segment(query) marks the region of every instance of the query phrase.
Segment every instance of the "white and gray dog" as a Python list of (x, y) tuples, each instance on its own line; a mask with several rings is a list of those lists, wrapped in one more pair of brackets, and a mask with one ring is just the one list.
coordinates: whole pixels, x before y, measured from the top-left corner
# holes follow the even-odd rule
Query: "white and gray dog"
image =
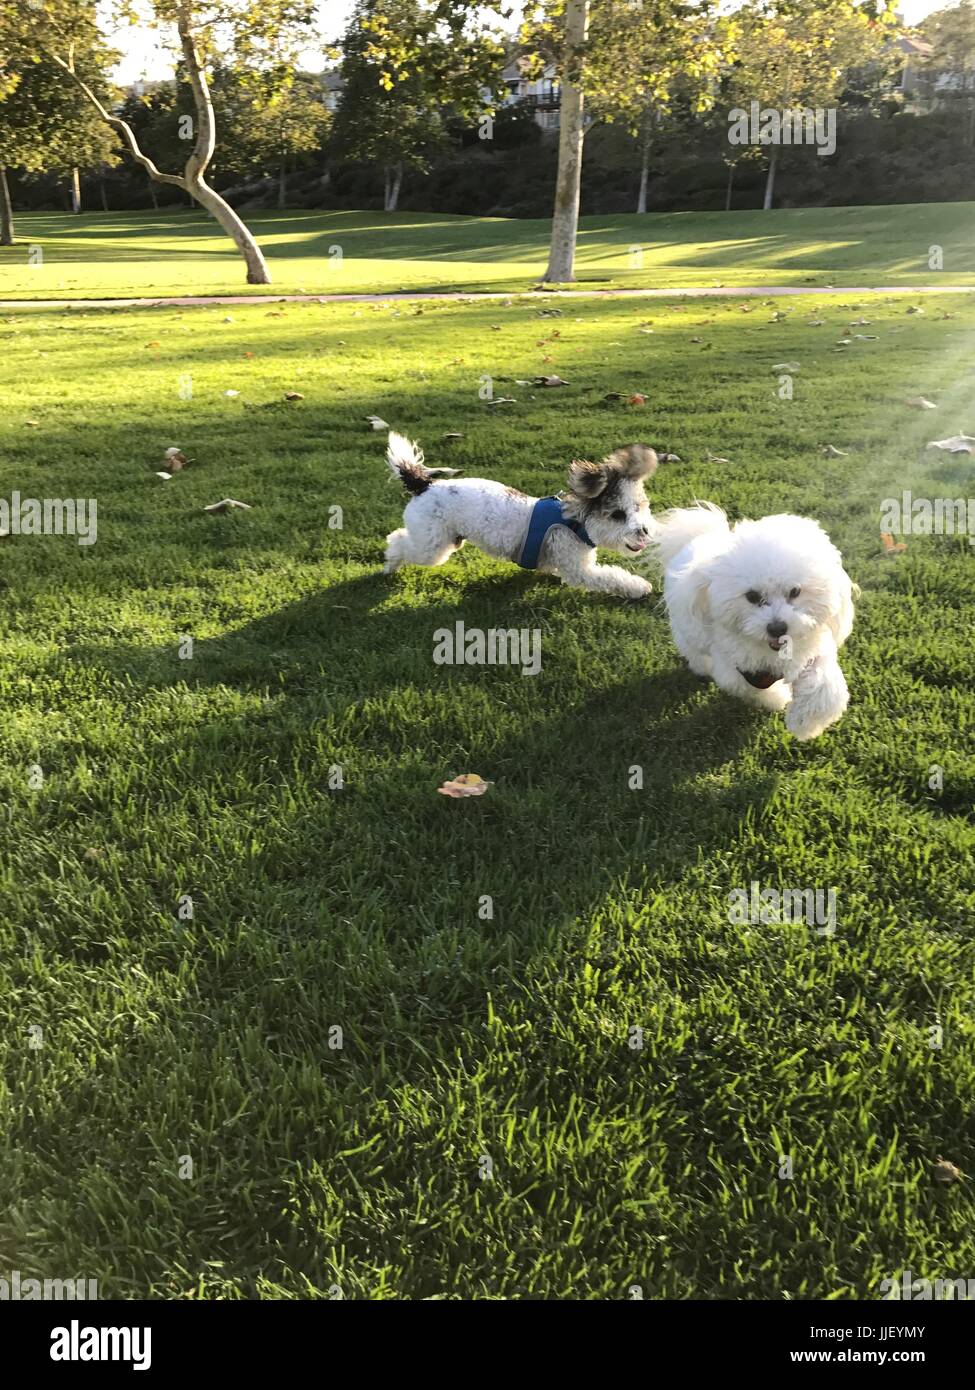
[(626, 445), (599, 463), (575, 461), (568, 470), (568, 491), (556, 497), (538, 499), (491, 480), (455, 478), (455, 470), (426, 468), (420, 448), (394, 431), (388, 437), (387, 464), (412, 496), (403, 513), (404, 526), (387, 536), (385, 573), (393, 573), (406, 562), (428, 567), (442, 564), (468, 540), (489, 555), (558, 576), (567, 585), (631, 599), (645, 599), (652, 587), (647, 580), (618, 566), (598, 565), (596, 546), (636, 556), (648, 546), (653, 523), (643, 485), (657, 468), (657, 455), (651, 447), (641, 444)]
[(664, 595), (675, 643), (695, 673), (712, 678), (722, 689), (767, 711), (785, 710), (785, 726), (799, 740), (813, 739), (841, 717), (848, 704), (848, 688), (838, 661), (838, 651), (851, 632), (857, 590), (844, 570), (840, 553), (816, 521), (787, 513), (729, 525), (724, 512), (709, 503), (663, 513), (655, 519), (653, 547), (665, 570)]

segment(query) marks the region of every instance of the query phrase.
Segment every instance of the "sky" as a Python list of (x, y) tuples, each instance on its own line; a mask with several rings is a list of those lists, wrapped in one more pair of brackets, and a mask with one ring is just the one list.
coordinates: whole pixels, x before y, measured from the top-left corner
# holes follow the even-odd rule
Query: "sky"
[[(171, 58), (160, 40), (160, 33), (145, 26), (125, 27), (116, 32), (111, 42), (124, 55), (113, 75), (120, 85), (126, 85), (140, 78), (153, 80), (170, 76), (173, 70)], [(326, 42), (339, 39), (353, 7), (353, 0), (318, 0), (319, 28)], [(951, 0), (901, 0), (900, 12), (907, 24), (914, 25), (934, 10), (947, 7)], [(327, 63), (320, 49), (311, 49), (302, 55), (302, 67), (309, 71), (320, 71)]]

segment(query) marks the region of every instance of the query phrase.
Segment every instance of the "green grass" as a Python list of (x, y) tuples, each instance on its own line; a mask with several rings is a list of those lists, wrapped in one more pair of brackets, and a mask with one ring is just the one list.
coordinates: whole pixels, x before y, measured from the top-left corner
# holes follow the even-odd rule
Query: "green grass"
[[(582, 219), (576, 268), (578, 280), (594, 288), (778, 285), (975, 285), (975, 204), (948, 203), (908, 206), (603, 216)], [(547, 266), (548, 220), (516, 220), (421, 214), (255, 212), (245, 214), (269, 261), (274, 283), (269, 292), (392, 292), (398, 290), (522, 290), (537, 282)], [(187, 211), (156, 214), (35, 215), (18, 217), (18, 245), (0, 249), (0, 298), (127, 297), (247, 292), (242, 261), (221, 229), (201, 213)], [(933, 246), (942, 248), (943, 270), (928, 269)], [(30, 247), (40, 247), (41, 262), (29, 265)]]
[[(97, 1277), (103, 1296), (521, 1297), (736, 1297), (867, 1298), (905, 1266), (925, 1278), (975, 1276), (973, 1178), (940, 1189), (930, 1175), (939, 1154), (975, 1174), (975, 1012), (973, 851), (975, 554), (963, 538), (915, 537), (892, 559), (877, 542), (881, 499), (909, 485), (918, 496), (972, 493), (971, 459), (924, 450), (927, 439), (974, 428), (970, 381), (975, 305), (934, 296), (913, 316), (902, 299), (848, 296), (770, 320), (773, 306), (577, 303), (546, 319), (535, 302), (265, 308), (23, 313), (0, 322), (0, 495), (97, 497), (98, 544), (16, 536), (0, 546), (2, 751), (0, 1271)], [(680, 455), (651, 484), (654, 507), (711, 497), (738, 515), (793, 509), (823, 520), (864, 592), (845, 657), (852, 707), (837, 728), (809, 745), (690, 675), (677, 658), (660, 608), (588, 597), (466, 549), (443, 568), (380, 575), (383, 541), (402, 510), (368, 411), (420, 438), (431, 459), (539, 492), (558, 488), (566, 463), (640, 437)], [(453, 623), (542, 629), (543, 671), (433, 665), (433, 631)], [(838, 933), (728, 922), (728, 892), (751, 882), (836, 890)], [(443, 779), (471, 770), (493, 782), (483, 798), (457, 802), (436, 794)], [(571, 385), (535, 395), (508, 382), (545, 366)], [(168, 484), (153, 476), (172, 443), (195, 461)], [(844, 325), (862, 313), (879, 340), (836, 349)], [(772, 363), (799, 360), (794, 401), (779, 400)], [(485, 372), (518, 404), (491, 409), (477, 395)], [(254, 508), (211, 517), (201, 507), (229, 494)], [(646, 391), (645, 409), (604, 402), (612, 391)], [(923, 415), (903, 403), (920, 392), (940, 405)], [(944, 791), (928, 790), (931, 765), (944, 768)]]

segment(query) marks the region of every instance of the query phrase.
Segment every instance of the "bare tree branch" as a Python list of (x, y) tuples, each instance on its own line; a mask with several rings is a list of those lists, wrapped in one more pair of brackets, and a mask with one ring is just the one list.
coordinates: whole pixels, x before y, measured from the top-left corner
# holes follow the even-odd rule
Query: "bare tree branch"
[(73, 80), (92, 103), (106, 122), (121, 132), (132, 155), (154, 180), (163, 183), (172, 184), (186, 191), (187, 183), (183, 176), (168, 174), (159, 170), (152, 160), (141, 151), (135, 134), (127, 122), (120, 117), (112, 115), (91, 89), (74, 71), (72, 66), (56, 54), (50, 53), (52, 60), (69, 74)]
[(216, 136), (212, 102), (207, 81), (196, 46), (190, 5), (184, 3), (180, 8), (177, 25), (184, 60), (193, 94), (197, 115), (197, 126), (195, 143), (185, 168), (186, 179), (191, 182), (201, 181), (214, 152)]

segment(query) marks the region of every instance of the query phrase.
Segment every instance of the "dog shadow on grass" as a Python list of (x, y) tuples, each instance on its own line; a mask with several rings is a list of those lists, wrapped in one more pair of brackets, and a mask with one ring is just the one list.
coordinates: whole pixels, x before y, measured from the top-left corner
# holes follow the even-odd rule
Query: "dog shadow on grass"
[[(172, 744), (157, 755), (179, 764), (183, 778), (220, 779), (229, 767), (250, 768), (267, 798), (288, 798), (290, 781), (306, 766), (317, 783), (288, 821), (288, 834), (245, 870), (265, 883), (306, 881), (318, 887), (306, 929), (315, 931), (330, 911), (349, 914), (344, 897), (370, 899), (380, 887), (390, 953), (408, 956), (433, 923), (453, 921), (463, 906), (460, 882), (507, 901), (503, 920), (520, 933), (574, 920), (637, 872), (663, 885), (688, 862), (735, 837), (743, 815), (769, 797), (775, 775), (745, 776), (732, 767), (765, 718), (691, 675), (669, 647), (664, 620), (650, 606), (576, 596), (517, 574), (496, 581), (437, 570), (431, 596), (423, 591), (433, 576), (401, 585), (380, 575), (360, 576), (316, 591), (219, 637), (195, 641), (192, 659), (181, 660), (176, 647), (75, 646), (66, 659), (99, 668), (137, 692), (178, 687), (192, 694), (221, 686), (245, 698), (215, 708), (205, 722), (174, 728)], [(470, 627), (539, 628), (546, 651), (544, 670), (531, 678), (512, 668), (434, 665), (433, 634), (461, 622)], [(610, 664), (599, 671), (597, 689), (576, 678), (578, 663), (622, 640), (629, 645), (618, 681)], [(439, 782), (476, 770), (493, 784), (486, 797), (461, 803), (436, 795)], [(634, 634), (648, 653), (648, 674), (632, 674)], [(350, 869), (333, 850), (321, 857), (323, 826), (332, 844), (346, 845)], [(241, 866), (226, 864), (223, 872), (240, 903)], [(343, 787), (330, 789), (325, 773), (333, 765), (343, 766)], [(220, 889), (211, 874), (206, 896), (219, 912)], [(500, 875), (505, 892), (491, 894)], [(256, 814), (252, 800), (241, 816)]]

